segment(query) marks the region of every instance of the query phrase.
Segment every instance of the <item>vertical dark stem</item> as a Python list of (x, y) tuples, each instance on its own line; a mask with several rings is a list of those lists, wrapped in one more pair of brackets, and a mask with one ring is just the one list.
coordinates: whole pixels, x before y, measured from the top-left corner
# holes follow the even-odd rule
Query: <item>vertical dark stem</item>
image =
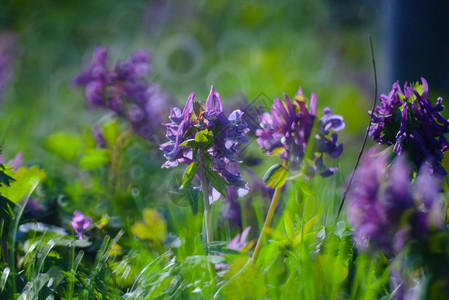
[(375, 89), (373, 102), (370, 119), (368, 125), (364, 138), (362, 145), (360, 150), (354, 167), (349, 181), (344, 193), (338, 212), (336, 219), (336, 223), (337, 222), (341, 213), (342, 209), (344, 205), (347, 194), (353, 181), (354, 176), (364, 150), (369, 133), (369, 129), (371, 125), (374, 111), (376, 104), (378, 90), (377, 75), (373, 48), (371, 35), (369, 35), (369, 41), (371, 53), (373, 70), (374, 76), (374, 87)]

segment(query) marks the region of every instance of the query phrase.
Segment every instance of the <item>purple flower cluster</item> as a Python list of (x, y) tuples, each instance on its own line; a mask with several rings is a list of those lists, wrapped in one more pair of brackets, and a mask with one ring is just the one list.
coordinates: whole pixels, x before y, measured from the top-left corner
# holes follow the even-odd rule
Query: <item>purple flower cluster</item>
[(348, 197), (348, 217), (354, 228), (354, 237), (359, 248), (363, 250), (382, 250), (391, 255), (402, 250), (406, 243), (412, 239), (426, 241), (433, 230), (442, 230), (444, 226), (444, 208), (439, 191), (439, 178), (430, 174), (428, 165), (424, 165), (412, 184), (411, 171), (406, 162), (405, 158), (401, 157), (397, 160), (387, 169), (387, 158), (383, 155), (375, 154), (374, 150), (372, 150), (362, 158), (354, 186)]
[(134, 52), (128, 61), (118, 63), (112, 68), (107, 65), (108, 50), (105, 46), (100, 46), (95, 49), (92, 61), (90, 66), (79, 73), (74, 80), (77, 86), (85, 87), (85, 97), (93, 107), (111, 110), (121, 117), (129, 121), (134, 131), (146, 139), (153, 140), (160, 134), (160, 125), (163, 121), (162, 115), (164, 111), (168, 110), (172, 99), (165, 94), (160, 85), (148, 82), (145, 76), (153, 70), (150, 64), (151, 55), (149, 52), (142, 50)]
[(91, 217), (86, 217), (81, 211), (75, 210), (73, 214), (73, 219), (72, 217), (71, 225), (74, 231), (79, 237), (80, 240), (83, 240), (85, 237), (86, 231), (89, 227), (93, 225), (93, 221)]
[[(249, 142), (245, 135), (249, 130), (246, 123), (242, 119), (243, 113), (239, 110), (235, 110), (227, 117), (223, 112), (223, 108), (219, 93), (214, 91), (212, 86), (203, 112), (198, 103), (194, 102), (195, 93), (190, 94), (182, 111), (176, 107), (171, 108), (170, 117), (171, 123), (164, 124), (167, 131), (166, 135), (169, 141), (159, 146), (167, 159), (162, 167), (174, 167), (181, 163), (191, 164), (195, 160), (194, 155), (194, 147), (180, 145), (184, 142), (195, 138), (195, 129), (199, 130), (203, 130), (207, 129), (213, 133), (213, 143), (207, 151), (208, 155), (212, 158), (212, 169), (219, 174), (226, 181), (230, 188), (234, 188), (239, 196), (245, 195), (249, 189), (248, 184), (241, 178), (239, 163), (236, 156), (237, 152), (237, 145)], [(211, 187), (210, 201), (212, 202), (218, 199), (220, 194), (215, 188)], [(194, 112), (194, 106), (198, 107), (198, 111)]]
[[(280, 154), (280, 157), (299, 167), (304, 158), (312, 131), (313, 126), (316, 115), (316, 107), (317, 97), (313, 92), (310, 99), (309, 107), (307, 107), (308, 100), (303, 94), (300, 87), (292, 103), (288, 96), (284, 94), (285, 102), (276, 97), (272, 106), (272, 113), (264, 113), (261, 117), (261, 128), (255, 132), (258, 137), (257, 141), (261, 147), (265, 149), (268, 155)], [(343, 152), (343, 144), (337, 144), (338, 137), (335, 132), (330, 135), (330, 130), (335, 131), (341, 131), (345, 126), (342, 115), (333, 115), (329, 108), (324, 108), (324, 116), (319, 120), (318, 129), (315, 137), (314, 150), (314, 166), (307, 170), (308, 175), (312, 175), (317, 172), (324, 177), (332, 175), (336, 170), (336, 168), (327, 168), (322, 159), (325, 152), (331, 157), (336, 158)]]
[(445, 136), (449, 131), (449, 121), (440, 114), (444, 109), (441, 96), (438, 98), (435, 105), (428, 98), (428, 85), (425, 79), (421, 78), (422, 84), (414, 87), (405, 84), (402, 90), (398, 82), (394, 83), (392, 89), (388, 95), (383, 94), (379, 97), (381, 104), (377, 106), (372, 114), (372, 124), (369, 129), (369, 135), (378, 143), (390, 146), (394, 145), (393, 152), (398, 155), (401, 155), (403, 151), (407, 152), (417, 169), (426, 161), (432, 162), (432, 171), (443, 176), (448, 174), (441, 165), (443, 154), (448, 148), (449, 144)]

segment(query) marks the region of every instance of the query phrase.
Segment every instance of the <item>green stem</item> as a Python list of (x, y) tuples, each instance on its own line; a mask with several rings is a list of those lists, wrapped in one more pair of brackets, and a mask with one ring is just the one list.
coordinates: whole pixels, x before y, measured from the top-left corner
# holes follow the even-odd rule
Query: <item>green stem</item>
[[(264, 237), (265, 233), (270, 226), (272, 221), (277, 204), (282, 190), (282, 186), (277, 188), (276, 188), (274, 193), (272, 199), (266, 218), (261, 232), (259, 237), (253, 254), (252, 259), (254, 263), (256, 262), (261, 250)], [(287, 167), (288, 162), (284, 161), (283, 167)]]
[(253, 261), (256, 262), (261, 250), (265, 232), (270, 226), (280, 195), (282, 188), (283, 187), (280, 187), (276, 188), (270, 205), (268, 213), (266, 218), (261, 232), (258, 239), (252, 258)]
[(10, 246), (11, 252), (9, 265), (11, 270), (12, 284), (12, 294), (16, 293), (16, 260), (15, 262), (16, 256), (16, 238), (20, 220), (31, 195), (38, 185), (40, 180), (36, 180), (33, 184), (31, 189), (24, 198), (21, 202), (21, 205), (18, 210), (16, 215), (14, 217), (12, 230), (11, 235), (11, 241)]
[[(211, 225), (211, 206), (209, 200), (209, 184), (207, 180), (206, 169), (204, 161), (204, 156), (205, 155), (201, 154), (201, 158), (200, 171), (202, 191), (203, 195), (204, 209), (204, 223), (203, 221), (205, 231), (206, 233), (206, 244), (208, 244), (213, 241), (213, 235)], [(206, 247), (208, 253), (209, 251), (208, 246), (207, 248)]]

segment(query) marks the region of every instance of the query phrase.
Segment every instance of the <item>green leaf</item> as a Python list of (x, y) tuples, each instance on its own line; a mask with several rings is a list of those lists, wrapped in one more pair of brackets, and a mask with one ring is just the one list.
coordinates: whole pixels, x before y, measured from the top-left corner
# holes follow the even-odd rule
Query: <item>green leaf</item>
[(108, 163), (110, 160), (108, 153), (105, 149), (100, 149), (94, 148), (96, 149), (86, 149), (86, 153), (82, 158), (79, 163), (80, 168), (81, 168), (85, 170), (94, 170)]
[(164, 218), (155, 210), (146, 208), (143, 212), (143, 222), (138, 222), (133, 225), (131, 230), (133, 234), (142, 240), (148, 240), (158, 244), (162, 244), (166, 240), (167, 236), (167, 224)]
[(276, 188), (281, 187), (283, 186), (287, 179), (288, 174), (288, 170), (280, 164), (275, 164), (269, 168), (263, 178), (264, 183), (269, 187)]
[(68, 161), (72, 161), (76, 159), (79, 153), (79, 150), (83, 145), (79, 136), (75, 134), (69, 132), (63, 131), (58, 132), (54, 133), (47, 137), (44, 142), (44, 146), (46, 150), (52, 153), (57, 155), (63, 159)]
[(195, 142), (199, 143), (198, 144), (198, 147), (204, 150), (206, 150), (211, 147), (214, 141), (213, 133), (207, 129), (203, 130), (196, 133), (195, 138)]
[(216, 172), (209, 169), (208, 169), (206, 174), (212, 185), (216, 190), (226, 198), (227, 196), (227, 192), (226, 185), (228, 185), (228, 183), (222, 178), (220, 174)]
[(284, 216), (284, 224), (287, 235), (291, 240), (294, 236), (294, 225), (290, 216), (287, 212)]
[(181, 186), (181, 190), (183, 188), (192, 181), (195, 176), (197, 172), (199, 167), (199, 163), (197, 162), (192, 162), (187, 168), (184, 173), (183, 178), (183, 182)]
[(197, 129), (197, 127), (193, 126), (187, 130), (186, 133), (185, 133), (183, 138), (185, 139), (194, 133)]
[(6, 283), (10, 273), (10, 268), (6, 266), (2, 273), (0, 281), (0, 291), (3, 291), (5, 287)]
[(113, 120), (113, 121), (107, 123), (103, 128), (103, 135), (106, 142), (108, 146), (114, 145), (116, 142), (120, 134), (120, 130), (118, 121), (117, 120)]
[[(0, 186), (5, 185), (5, 186), (9, 186), (11, 184), (9, 183), (14, 181), (15, 180), (11, 176), (6, 173), (6, 169), (4, 164), (0, 164)], [(1, 154), (1, 150), (0, 152)]]
[[(29, 169), (26, 167), (22, 167), (13, 175), (16, 181), (11, 183), (9, 187), (3, 186), (0, 187), (0, 194), (8, 199), (15, 204), (22, 200), (33, 187), (37, 182), (41, 182), (47, 178), (47, 174), (37, 166), (34, 166)], [(12, 170), (8, 172), (13, 172)]]
[(201, 145), (193, 139), (188, 139), (190, 140), (187, 140), (180, 144), (180, 146), (198, 147)]
[[(10, 219), (13, 217), (14, 213), (14, 208), (16, 207), (15, 203), (0, 195), (0, 220), (3, 220), (5, 224), (9, 223)], [(0, 223), (1, 225), (1, 221)]]

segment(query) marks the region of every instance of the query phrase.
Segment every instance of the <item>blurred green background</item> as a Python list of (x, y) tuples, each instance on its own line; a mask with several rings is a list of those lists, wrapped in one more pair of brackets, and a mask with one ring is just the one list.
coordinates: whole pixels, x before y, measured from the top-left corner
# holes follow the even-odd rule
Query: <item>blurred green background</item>
[(100, 44), (111, 47), (110, 61), (124, 60), (137, 48), (152, 51), (154, 71), (150, 79), (161, 83), (166, 90), (172, 93), (181, 105), (191, 92), (196, 92), (198, 100), (205, 100), (212, 83), (227, 103), (243, 94), (250, 101), (259, 96), (259, 101), (271, 102), (275, 97), (281, 97), (283, 92), (293, 95), (301, 85), (306, 95), (315, 92), (318, 97), (318, 106), (320, 111), (326, 106), (331, 107), (334, 113), (344, 115), (347, 128), (340, 136), (346, 148), (341, 158), (343, 174), (347, 174), (352, 169), (369, 117), (367, 113), (373, 96), (373, 80), (368, 35), (373, 35), (380, 77), (382, 74), (382, 53), (379, 23), (379, 6), (373, 1), (342, 1), (320, 0), (290, 1), (139, 1), (104, 1), (1, 0), (0, 5), (0, 30), (15, 35), (13, 72), (5, 93), (1, 109), (0, 128), (5, 133), (3, 147), (7, 159), (19, 151), (24, 151), (24, 160), (45, 165), (52, 156), (42, 148), (45, 136), (58, 130), (78, 131), (87, 124), (94, 124), (99, 115), (86, 113), (86, 102), (82, 91), (74, 88), (70, 80), (90, 62), (93, 49)]

